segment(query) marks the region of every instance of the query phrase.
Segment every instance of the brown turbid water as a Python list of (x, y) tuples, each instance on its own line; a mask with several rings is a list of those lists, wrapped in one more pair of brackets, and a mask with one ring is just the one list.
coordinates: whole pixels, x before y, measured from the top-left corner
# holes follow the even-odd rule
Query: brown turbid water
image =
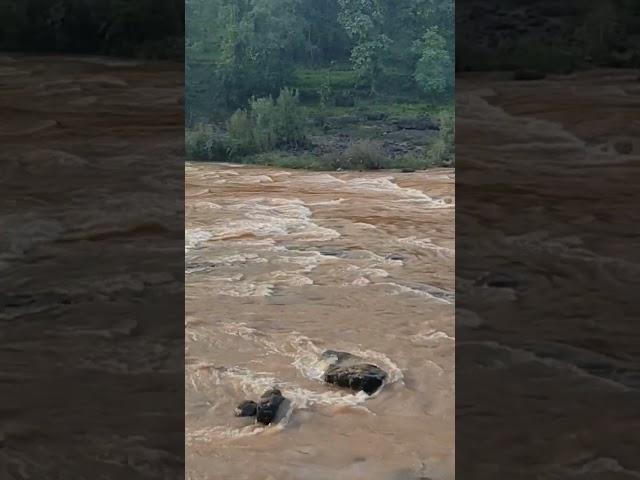
[(457, 453), (462, 460), (456, 471), (461, 478), (488, 479), (630, 479), (639, 477), (638, 445), (640, 368), (637, 330), (640, 253), (638, 190), (640, 182), (640, 86), (638, 71), (600, 70), (515, 83), (508, 74), (470, 74), (457, 79), (457, 154), (456, 251), (456, 379)]
[[(322, 173), (192, 162), (186, 166), (186, 385), (187, 469), (189, 479), (376, 480), (431, 478), (445, 480), (454, 479), (454, 171), (442, 168), (425, 173)], [(320, 356), (325, 349), (349, 351), (384, 369), (389, 375), (381, 390), (369, 397), (323, 383), (322, 374), (327, 365)], [(266, 427), (255, 424), (252, 418), (234, 418), (233, 409), (242, 399), (256, 399), (266, 388), (277, 385), (289, 401), (281, 409), (278, 421)]]
[(178, 479), (183, 470), (183, 392), (173, 387), (183, 376), (183, 277), (182, 234), (183, 163), (182, 64), (144, 63), (97, 57), (0, 55), (0, 143), (0, 278), (0, 362), (4, 367), (0, 380), (0, 479), (50, 478), (55, 475), (69, 479), (94, 478), (128, 479), (164, 476)]

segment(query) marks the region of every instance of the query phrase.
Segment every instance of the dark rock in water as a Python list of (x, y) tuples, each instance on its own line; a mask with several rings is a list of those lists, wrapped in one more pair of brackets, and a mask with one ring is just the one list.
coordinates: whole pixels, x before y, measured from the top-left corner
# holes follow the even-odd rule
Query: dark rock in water
[(633, 145), (631, 141), (625, 140), (619, 140), (621, 141), (617, 141), (614, 145), (614, 148), (617, 153), (623, 155), (628, 155), (632, 153), (633, 151)]
[(344, 255), (344, 253), (340, 251), (321, 250), (320, 253), (321, 255), (326, 256), (330, 256), (339, 257)]
[(257, 403), (251, 400), (245, 400), (237, 406), (234, 411), (234, 415), (238, 417), (248, 417), (255, 416), (257, 411)]
[(518, 281), (512, 276), (508, 274), (502, 273), (491, 273), (475, 281), (477, 285), (482, 285), (495, 288), (516, 288), (518, 285)]
[(389, 260), (400, 261), (404, 261), (405, 259), (406, 258), (401, 255), (397, 254), (389, 254), (385, 256), (385, 259)]
[(263, 393), (257, 405), (256, 422), (266, 425), (270, 424), (275, 418), (279, 408), (285, 399), (280, 390), (276, 388), (272, 388)]
[(544, 73), (532, 70), (518, 70), (514, 72), (513, 79), (517, 81), (530, 81), (541, 80), (546, 78), (546, 74)]
[(343, 363), (349, 361), (361, 361), (363, 360), (359, 357), (347, 352), (331, 350), (325, 350), (321, 355), (322, 358), (334, 359), (332, 366), (339, 363)]
[(327, 369), (324, 376), (324, 380), (329, 383), (356, 391), (363, 391), (369, 395), (377, 391), (382, 385), (387, 376), (386, 372), (375, 365), (364, 363), (361, 358), (346, 352), (328, 350), (322, 354), (323, 357), (336, 359), (332, 365)]
[(403, 173), (411, 173), (415, 172), (415, 169), (411, 168), (402, 168), (401, 171)]
[(357, 364), (350, 366), (334, 366), (329, 368), (325, 373), (325, 381), (341, 387), (348, 388), (355, 391), (363, 391), (369, 395), (371, 395), (381, 387), (387, 374), (377, 366), (369, 364)]

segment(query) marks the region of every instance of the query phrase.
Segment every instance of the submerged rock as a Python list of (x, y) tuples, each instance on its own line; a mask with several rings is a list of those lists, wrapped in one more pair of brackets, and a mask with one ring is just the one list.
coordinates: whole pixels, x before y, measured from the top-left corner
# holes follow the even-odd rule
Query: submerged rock
[(329, 350), (322, 353), (322, 357), (335, 359), (333, 363), (325, 372), (324, 380), (329, 383), (356, 391), (363, 391), (369, 395), (375, 393), (382, 385), (387, 377), (386, 372), (377, 366), (372, 364), (365, 363), (362, 358), (358, 357), (347, 352)]
[(257, 403), (251, 400), (245, 400), (237, 406), (234, 411), (234, 415), (238, 417), (248, 417), (255, 416), (257, 411)]
[(617, 153), (623, 155), (628, 155), (632, 153), (633, 151), (633, 144), (631, 141), (627, 140), (620, 140), (614, 143), (614, 148)]
[(259, 423), (266, 425), (270, 424), (275, 418), (279, 408), (285, 399), (280, 390), (276, 388), (272, 388), (262, 394), (257, 405), (256, 420)]

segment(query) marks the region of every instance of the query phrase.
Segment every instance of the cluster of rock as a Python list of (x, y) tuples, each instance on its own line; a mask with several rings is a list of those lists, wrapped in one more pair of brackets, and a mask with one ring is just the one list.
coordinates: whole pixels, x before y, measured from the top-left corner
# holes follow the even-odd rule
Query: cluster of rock
[(331, 364), (325, 372), (324, 376), (324, 380), (329, 383), (356, 391), (363, 391), (369, 395), (375, 393), (383, 384), (387, 376), (386, 372), (375, 365), (364, 362), (362, 358), (356, 356), (346, 352), (327, 350), (322, 355), (322, 357), (331, 361)]
[[(357, 392), (362, 391), (369, 395), (371, 395), (380, 389), (387, 377), (386, 372), (377, 366), (366, 362), (361, 358), (346, 352), (327, 350), (322, 354), (322, 358), (329, 361), (329, 365), (324, 374), (325, 382)], [(239, 404), (233, 414), (238, 417), (256, 417), (256, 422), (265, 425), (271, 424), (277, 416), (280, 407), (286, 399), (278, 388), (271, 388), (263, 393), (258, 401), (246, 400)]]
[(280, 390), (276, 388), (271, 388), (263, 393), (257, 403), (251, 400), (245, 400), (237, 406), (234, 412), (235, 416), (242, 417), (256, 417), (256, 422), (265, 425), (272, 423), (276, 416), (281, 405), (285, 400)]
[(335, 158), (341, 158), (349, 148), (355, 144), (364, 142), (376, 146), (389, 159), (394, 160), (412, 153), (420, 154), (437, 138), (440, 127), (439, 121), (426, 115), (416, 117), (396, 118), (388, 118), (387, 113), (374, 111), (360, 114), (337, 116), (324, 119), (324, 131), (323, 135), (310, 136), (310, 142), (309, 153), (323, 158), (329, 162)]

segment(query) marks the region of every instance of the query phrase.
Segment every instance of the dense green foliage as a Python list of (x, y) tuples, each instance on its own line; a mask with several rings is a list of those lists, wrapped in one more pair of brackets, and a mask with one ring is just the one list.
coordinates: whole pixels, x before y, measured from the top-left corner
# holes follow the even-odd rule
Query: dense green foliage
[(454, 68), (454, 59), (449, 50), (446, 39), (441, 35), (436, 27), (428, 30), (420, 40), (416, 42), (416, 50), (420, 56), (416, 66), (415, 79), (419, 86), (424, 92), (432, 97), (450, 95), (453, 93), (454, 78), (451, 74)]
[(184, 52), (184, 9), (182, 0), (22, 0), (0, 2), (0, 49), (39, 52), (57, 52), (103, 54), (152, 58), (173, 59), (183, 58)]
[(456, 37), (456, 66), (458, 70), (498, 70), (531, 69), (547, 73), (569, 73), (576, 70), (604, 67), (640, 68), (640, 3), (636, 0), (602, 0), (595, 2), (580, 0), (494, 0), (490, 3), (466, 2), (458, 6), (456, 17), (456, 27), (459, 33)]
[(305, 141), (305, 131), (298, 105), (298, 97), (297, 93), (284, 88), (275, 101), (271, 97), (259, 98), (252, 98), (247, 109), (239, 109), (229, 118), (228, 127), (230, 140), (229, 147), (229, 153), (233, 156), (265, 152), (281, 147), (297, 147)]
[[(225, 160), (304, 168), (349, 169), (376, 169), (392, 167), (409, 162), (416, 168), (452, 163), (453, 137), (436, 133), (439, 112), (450, 109), (454, 85), (453, 0), (211, 0), (186, 0), (187, 150), (191, 158)], [(431, 154), (430, 142), (436, 145), (445, 140), (450, 143), (439, 155)]]
[[(186, 36), (188, 97), (188, 122), (195, 123), (203, 117), (210, 119), (221, 110), (244, 107), (251, 97), (275, 96), (283, 87), (296, 86), (296, 71), (331, 67), (339, 72), (346, 69), (353, 72), (348, 88), (368, 94), (375, 94), (380, 90), (421, 95), (426, 85), (426, 94), (452, 93), (452, 74), (446, 67), (453, 58), (453, 9), (451, 0), (328, 0), (320, 2), (313, 0), (186, 0), (187, 31)], [(436, 61), (438, 68), (427, 77), (442, 76), (436, 83), (444, 90), (431, 91), (424, 77), (431, 61)], [(443, 42), (433, 52), (425, 34), (438, 31)], [(331, 78), (323, 78), (325, 100), (330, 94)], [(312, 95), (323, 96), (318, 87)], [(422, 73), (415, 72), (420, 61)], [(422, 40), (420, 47), (416, 48), (415, 43)], [(309, 93), (301, 89), (303, 98)]]

